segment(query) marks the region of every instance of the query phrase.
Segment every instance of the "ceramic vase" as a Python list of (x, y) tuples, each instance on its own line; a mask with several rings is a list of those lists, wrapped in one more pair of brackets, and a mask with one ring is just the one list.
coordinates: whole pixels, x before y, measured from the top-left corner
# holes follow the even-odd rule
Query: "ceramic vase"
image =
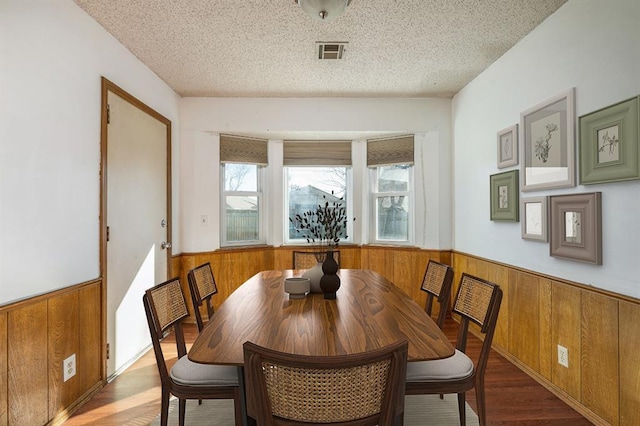
[(336, 293), (340, 286), (340, 279), (337, 273), (339, 266), (334, 257), (334, 251), (328, 251), (325, 259), (322, 265), (323, 274), (320, 280), (320, 285), (325, 299), (336, 299)]
[(310, 279), (310, 293), (321, 293), (323, 292), (320, 286), (320, 280), (323, 275), (322, 267), (323, 263), (319, 261), (316, 265), (304, 272), (301, 276)]

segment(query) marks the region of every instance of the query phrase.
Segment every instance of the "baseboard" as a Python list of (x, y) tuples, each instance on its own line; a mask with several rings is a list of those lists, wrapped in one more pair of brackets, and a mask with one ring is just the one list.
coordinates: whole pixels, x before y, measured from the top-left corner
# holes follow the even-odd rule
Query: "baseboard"
[(65, 421), (69, 419), (76, 411), (97, 394), (105, 387), (105, 383), (99, 382), (91, 388), (83, 395), (74, 402), (68, 407), (56, 415), (47, 425), (54, 426), (62, 425)]

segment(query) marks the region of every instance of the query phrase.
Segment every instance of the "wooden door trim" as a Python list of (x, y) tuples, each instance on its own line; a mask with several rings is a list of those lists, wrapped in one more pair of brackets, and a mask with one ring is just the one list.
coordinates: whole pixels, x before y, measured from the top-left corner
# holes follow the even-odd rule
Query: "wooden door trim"
[[(106, 383), (107, 375), (107, 270), (106, 258), (107, 250), (106, 242), (107, 224), (107, 166), (108, 110), (108, 94), (111, 92), (162, 123), (166, 126), (166, 195), (167, 241), (171, 241), (172, 235), (172, 188), (171, 161), (172, 127), (171, 121), (105, 77), (101, 77), (101, 119), (100, 142), (100, 200), (99, 237), (100, 277), (102, 281), (101, 290), (101, 307), (102, 311), (101, 316), (102, 328), (101, 332), (102, 350), (102, 380)], [(167, 276), (171, 276), (172, 268), (172, 250), (169, 246), (166, 250), (167, 260)]]

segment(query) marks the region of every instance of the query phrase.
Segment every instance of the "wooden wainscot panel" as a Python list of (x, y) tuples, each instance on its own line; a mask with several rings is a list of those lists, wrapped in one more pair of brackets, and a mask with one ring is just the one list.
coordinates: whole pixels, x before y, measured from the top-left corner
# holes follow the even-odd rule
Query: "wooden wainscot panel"
[(63, 382), (63, 362), (67, 358), (75, 354), (77, 366), (78, 354), (78, 292), (74, 291), (53, 297), (48, 300), (48, 353), (49, 403), (49, 419), (53, 418), (66, 407), (72, 404), (79, 395), (78, 379), (76, 375), (65, 382)]
[(394, 269), (394, 263), (393, 250), (387, 247), (375, 247), (371, 246), (365, 248), (366, 256), (366, 263), (363, 267), (363, 269), (369, 269), (378, 273), (393, 283)]
[(0, 312), (0, 426), (6, 426), (8, 423), (8, 411), (7, 388), (7, 379), (8, 375), (7, 372), (8, 368), (7, 355), (7, 349), (8, 345), (7, 338), (7, 316), (6, 312)]
[[(579, 288), (553, 281), (552, 290), (552, 346), (549, 350), (549, 355), (556, 354), (552, 357), (552, 372), (551, 381), (578, 401), (580, 400), (581, 357), (581, 313), (581, 296), (582, 292)], [(557, 362), (557, 344), (568, 349), (569, 358), (569, 369), (563, 366)]]
[(78, 294), (79, 298), (78, 318), (79, 322), (78, 333), (77, 378), (79, 386), (79, 397), (102, 381), (102, 362), (101, 358), (102, 350), (101, 323), (101, 286), (99, 282), (80, 289)]
[(536, 276), (522, 272), (517, 272), (517, 278), (511, 284), (509, 299), (509, 351), (521, 361), (536, 371), (539, 371), (539, 365), (540, 351), (539, 347), (540, 329), (539, 308), (540, 304), (539, 297), (539, 284)]
[(47, 301), (41, 301), (9, 312), (7, 324), (8, 342), (8, 398), (9, 406), (8, 423), (18, 425), (42, 425), (48, 422), (48, 385), (47, 362)]
[(390, 254), (393, 260), (393, 275), (390, 280), (394, 285), (402, 290), (409, 295), (412, 295), (413, 289), (419, 287), (424, 270), (421, 264), (417, 263), (417, 250), (394, 250)]
[(640, 350), (639, 346), (640, 338), (640, 305), (622, 301), (620, 304), (620, 314), (619, 318), (620, 328), (620, 338), (619, 342), (620, 350), (620, 425), (627, 426), (640, 425)]
[(582, 355), (582, 376), (581, 391), (583, 404), (612, 425), (619, 425), (619, 413), (618, 316), (618, 300), (587, 290), (583, 290), (581, 299), (582, 303), (581, 315), (582, 339), (581, 345)]
[(551, 280), (539, 277), (538, 279), (539, 289), (539, 317), (540, 321), (539, 328), (539, 373), (543, 375), (547, 380), (551, 381), (552, 373), (552, 367), (555, 360), (553, 356), (552, 346), (556, 347), (552, 342), (552, 284)]
[(492, 265), (489, 271), (488, 280), (500, 286), (503, 292), (503, 296), (500, 309), (498, 320), (494, 337), (493, 344), (504, 349), (508, 349), (508, 340), (509, 296), (509, 269), (506, 267), (498, 265)]

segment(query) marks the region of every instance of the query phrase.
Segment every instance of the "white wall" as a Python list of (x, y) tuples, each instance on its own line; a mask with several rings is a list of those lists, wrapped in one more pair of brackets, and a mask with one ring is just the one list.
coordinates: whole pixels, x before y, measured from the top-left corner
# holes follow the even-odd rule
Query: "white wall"
[(502, 223), (489, 221), (489, 175), (504, 171), (496, 168), (496, 132), (520, 121), (521, 112), (572, 87), (576, 87), (576, 113), (577, 117), (640, 94), (640, 3), (636, 0), (570, 0), (524, 39), (460, 92), (453, 100), (454, 152), (454, 246), (456, 250), (635, 297), (640, 297), (640, 279), (638, 274), (640, 230), (637, 219), (640, 208), (640, 181), (581, 186), (574, 188), (520, 193), (520, 197), (601, 191), (603, 204), (603, 266), (598, 266), (550, 257), (548, 244), (521, 239), (520, 223)]
[(199, 225), (199, 217), (218, 218), (220, 205), (218, 186), (220, 177), (218, 155), (220, 133), (258, 136), (269, 139), (270, 161), (267, 173), (269, 195), (264, 197), (267, 204), (268, 244), (278, 245), (282, 243), (283, 224), (282, 173), (282, 140), (285, 134), (290, 138), (314, 139), (323, 138), (354, 140), (353, 152), (354, 200), (355, 231), (353, 235), (355, 243), (367, 242), (367, 224), (368, 204), (365, 193), (368, 189), (364, 137), (382, 136), (391, 133), (399, 134), (416, 133), (416, 164), (415, 168), (416, 246), (437, 249), (451, 249), (451, 101), (446, 99), (373, 99), (325, 98), (182, 98), (180, 110), (182, 154), (181, 164), (182, 252), (195, 252), (213, 250), (219, 247), (219, 229), (215, 228), (219, 222), (210, 220), (207, 227)]
[[(172, 121), (173, 125), (174, 182), (178, 179), (178, 97), (170, 88), (70, 0), (0, 0), (0, 304), (93, 279), (99, 277), (99, 200), (101, 75), (106, 77)], [(174, 208), (173, 222), (179, 223), (179, 212)], [(174, 206), (177, 205), (178, 190), (174, 190)]]

